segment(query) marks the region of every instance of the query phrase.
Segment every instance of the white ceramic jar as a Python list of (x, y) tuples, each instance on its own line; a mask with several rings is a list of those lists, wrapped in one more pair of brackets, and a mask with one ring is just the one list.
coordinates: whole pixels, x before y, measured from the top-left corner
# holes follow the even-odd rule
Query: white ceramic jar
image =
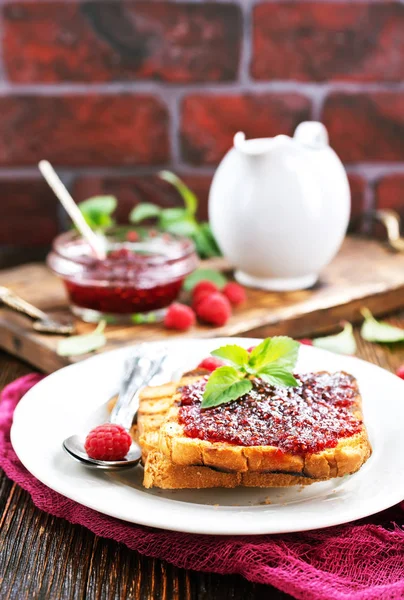
[(267, 290), (292, 290), (310, 287), (317, 281), (320, 272), (332, 259), (340, 248), (348, 226), (350, 211), (350, 191), (346, 172), (339, 158), (328, 144), (328, 135), (324, 126), (317, 122), (303, 122), (297, 128), (293, 138), (283, 135), (271, 138), (245, 140), (244, 133), (236, 133), (234, 140), (234, 146), (222, 160), (214, 176), (209, 197), (209, 218), (213, 232), (222, 251), (236, 269), (235, 278), (242, 284)]

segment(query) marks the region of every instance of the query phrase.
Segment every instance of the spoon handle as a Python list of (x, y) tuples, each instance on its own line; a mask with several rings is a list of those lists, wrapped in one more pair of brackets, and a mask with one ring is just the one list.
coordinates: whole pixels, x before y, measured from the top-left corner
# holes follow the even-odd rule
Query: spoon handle
[(134, 411), (133, 406), (142, 388), (148, 385), (152, 380), (160, 371), (168, 355), (164, 354), (152, 359), (146, 356), (138, 355), (131, 359), (126, 366), (125, 373), (120, 392), (116, 403), (110, 415), (110, 422), (121, 425), (129, 430), (132, 424)]
[(29, 303), (18, 296), (13, 292), (7, 288), (0, 286), (0, 301), (10, 308), (25, 315), (33, 319), (37, 319), (44, 320), (48, 319), (47, 315), (42, 311)]
[(71, 335), (74, 331), (74, 325), (71, 323), (62, 323), (53, 319), (41, 310), (23, 299), (6, 287), (0, 286), (0, 303), (1, 303), (15, 311), (24, 315), (35, 321), (33, 327), (37, 331), (43, 333), (50, 333), (60, 335)]
[(45, 160), (41, 160), (38, 164), (39, 169), (47, 182), (82, 235), (88, 242), (93, 251), (94, 255), (100, 260), (104, 260), (106, 257), (105, 249), (101, 245), (100, 240), (85, 220), (79, 208), (63, 183), (50, 163)]

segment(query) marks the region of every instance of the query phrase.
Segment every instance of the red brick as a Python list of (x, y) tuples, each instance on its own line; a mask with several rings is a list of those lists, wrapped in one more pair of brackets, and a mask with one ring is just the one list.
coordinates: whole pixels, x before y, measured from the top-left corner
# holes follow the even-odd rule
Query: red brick
[(110, 81), (140, 79), (159, 79), (172, 82), (219, 81), (233, 81), (237, 75), (240, 51), (241, 29), (241, 11), (237, 6), (229, 4), (172, 4), (164, 2), (113, 2), (62, 3), (58, 2), (34, 3), (14, 3), (4, 7), (4, 60), (9, 77), (14, 82)]
[(349, 81), (401, 81), (404, 77), (404, 42), (402, 33), (404, 28), (404, 5), (397, 2), (379, 4), (343, 2), (296, 2), (274, 3), (257, 4), (253, 14), (253, 57), (251, 65), (252, 75), (257, 79), (292, 79), (306, 81), (342, 80)]
[(404, 216), (404, 174), (395, 174), (393, 175), (386, 176), (377, 182), (375, 190), (376, 196), (376, 204), (377, 208), (388, 209), (392, 209), (400, 213), (403, 218)]
[(1, 188), (1, 205), (2, 217), (0, 221), (0, 245), (24, 246), (49, 244), (58, 232), (57, 219), (58, 202), (53, 193), (44, 181), (22, 179), (18, 181), (2, 180), (0, 184)]
[(193, 95), (185, 98), (182, 105), (181, 136), (182, 153), (184, 160), (194, 164), (217, 164), (232, 145), (234, 134), (238, 131), (244, 131), (248, 138), (273, 136), (281, 133), (286, 134), (292, 134), (298, 123), (310, 118), (311, 104), (307, 98), (297, 94), (246, 94), (244, 95), (213, 95), (207, 96)]
[(24, 96), (0, 97), (0, 165), (32, 165), (42, 158), (48, 158), (56, 165), (114, 165), (159, 164), (166, 162), (169, 156), (167, 127), (168, 117), (166, 109), (161, 102), (152, 96), (124, 94), (118, 95), (93, 95), (55, 96)]
[[(127, 222), (128, 214), (133, 207), (140, 202), (153, 202), (165, 207), (181, 205), (181, 200), (174, 188), (160, 179), (156, 176), (127, 176), (119, 177), (111, 175), (106, 177), (78, 177), (73, 187), (73, 195), (78, 202), (92, 196), (102, 194), (112, 194), (118, 198), (118, 205), (117, 218), (119, 222)], [(207, 219), (207, 203), (211, 177), (202, 175), (186, 175), (177, 173), (197, 195), (199, 201), (198, 218)]]
[(349, 174), (348, 176), (351, 193), (351, 207), (350, 230), (360, 230), (364, 211), (364, 204), (365, 200), (364, 196), (365, 192), (365, 182), (362, 177), (356, 174)]
[(335, 93), (329, 96), (325, 103), (323, 114), (323, 120), (329, 132), (331, 145), (344, 161), (399, 161), (404, 160), (404, 94), (399, 92), (382, 92), (378, 93), (360, 93), (356, 94), (342, 93)]

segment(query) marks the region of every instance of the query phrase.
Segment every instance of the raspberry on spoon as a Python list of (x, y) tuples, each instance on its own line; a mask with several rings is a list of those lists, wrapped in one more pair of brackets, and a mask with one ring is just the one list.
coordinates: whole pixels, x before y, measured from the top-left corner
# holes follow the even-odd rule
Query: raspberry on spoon
[(128, 432), (122, 426), (108, 423), (96, 427), (90, 431), (86, 438), (84, 446), (89, 457), (96, 460), (109, 461), (123, 460), (127, 454), (131, 445), (132, 440)]

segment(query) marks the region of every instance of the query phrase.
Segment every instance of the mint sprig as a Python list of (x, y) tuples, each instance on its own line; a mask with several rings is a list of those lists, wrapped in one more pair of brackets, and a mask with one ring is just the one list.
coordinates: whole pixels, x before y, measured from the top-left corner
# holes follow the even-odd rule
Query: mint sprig
[(209, 408), (223, 404), (239, 398), (250, 391), (253, 387), (252, 380), (258, 378), (272, 385), (285, 387), (298, 386), (299, 382), (293, 377), (293, 372), (297, 359), (300, 343), (284, 335), (265, 339), (250, 352), (237, 345), (227, 345), (214, 350), (211, 354), (227, 361), (231, 365), (220, 367), (215, 370), (209, 378), (204, 393), (201, 408)]
[(175, 235), (179, 235), (189, 237), (194, 241), (198, 254), (202, 258), (209, 258), (222, 255), (220, 251), (211, 230), (208, 222), (199, 222), (196, 216), (198, 204), (198, 199), (194, 192), (176, 175), (169, 171), (164, 170), (159, 173), (159, 177), (163, 180), (167, 182), (175, 188), (183, 201), (183, 207), (166, 208), (162, 208), (155, 204), (151, 203), (140, 203), (131, 212), (129, 218), (130, 222), (137, 224), (147, 219), (153, 218), (157, 220), (158, 227), (162, 230)]

